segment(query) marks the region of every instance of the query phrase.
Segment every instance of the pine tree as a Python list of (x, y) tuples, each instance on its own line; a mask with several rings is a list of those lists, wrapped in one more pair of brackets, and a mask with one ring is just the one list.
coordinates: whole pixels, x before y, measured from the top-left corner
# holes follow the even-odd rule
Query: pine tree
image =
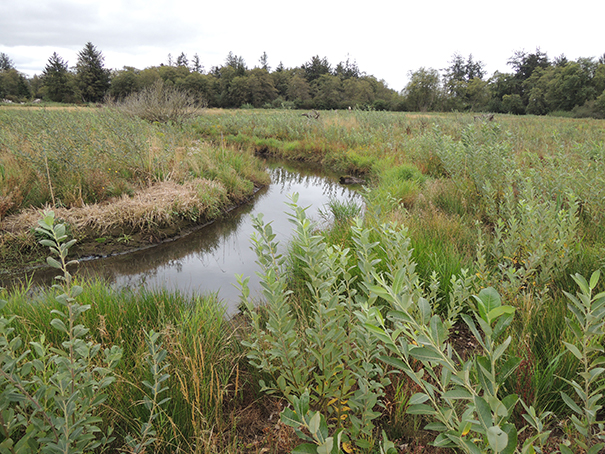
[(15, 69), (14, 63), (6, 53), (0, 52), (0, 71), (7, 71), (11, 69)]
[(193, 71), (201, 74), (204, 70), (204, 68), (200, 61), (200, 59), (197, 53), (195, 53), (192, 62), (192, 69)]
[(185, 53), (183, 51), (177, 58), (176, 65), (180, 67), (187, 67), (187, 69), (189, 65), (187, 57)]
[(71, 101), (73, 91), (70, 85), (70, 75), (67, 62), (62, 59), (55, 51), (48, 61), (42, 74), (42, 82), (46, 92), (46, 96), (52, 101), (59, 102), (67, 102)]
[(268, 64), (268, 57), (266, 51), (265, 53), (264, 51), (259, 60), (260, 65), (261, 68), (266, 70), (266, 71), (270, 72), (270, 67)]
[(81, 92), (83, 102), (98, 102), (102, 101), (110, 85), (110, 75), (109, 70), (105, 69), (103, 65), (104, 58), (91, 42), (87, 42), (83, 50), (78, 53), (78, 61), (76, 65), (76, 78), (78, 87)]

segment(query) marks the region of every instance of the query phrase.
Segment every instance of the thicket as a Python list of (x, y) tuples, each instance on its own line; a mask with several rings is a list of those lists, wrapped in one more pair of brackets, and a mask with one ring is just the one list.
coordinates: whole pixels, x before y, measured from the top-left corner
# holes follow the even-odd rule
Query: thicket
[(151, 86), (129, 95), (114, 105), (123, 112), (151, 122), (166, 123), (171, 122), (181, 126), (185, 120), (199, 116), (205, 104), (201, 101), (196, 101), (195, 97), (188, 91), (167, 85), (160, 79)]

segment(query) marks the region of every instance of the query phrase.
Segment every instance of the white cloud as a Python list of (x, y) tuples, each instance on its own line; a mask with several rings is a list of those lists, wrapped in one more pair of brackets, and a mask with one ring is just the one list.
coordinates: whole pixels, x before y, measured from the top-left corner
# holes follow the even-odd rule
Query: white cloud
[(168, 53), (175, 57), (183, 51), (191, 58), (197, 52), (206, 69), (223, 63), (229, 50), (243, 57), (249, 66), (256, 65), (261, 54), (266, 51), (272, 68), (282, 61), (286, 67), (299, 66), (315, 55), (326, 56), (334, 66), (348, 57), (357, 62), (361, 70), (387, 82), (391, 88), (402, 89), (406, 82), (408, 72), (422, 67), (444, 68), (455, 52), (485, 62), (488, 73), (511, 70), (506, 63), (516, 49), (533, 52), (538, 46), (552, 58), (564, 53), (571, 59), (603, 55), (601, 18), (605, 12), (605, 3), (578, 0), (564, 10), (533, 0), (510, 0), (505, 4), (472, 0), (461, 2), (434, 0), (430, 2), (395, 1), (349, 2), (330, 0), (313, 0), (290, 2), (271, 0), (233, 0), (221, 2), (174, 0), (94, 0), (0, 0), (0, 51), (8, 53), (19, 69), (31, 75), (42, 71), (49, 56), (55, 51), (73, 66), (78, 51), (89, 41), (102, 51), (108, 68), (120, 68), (126, 65), (141, 68), (166, 62)]

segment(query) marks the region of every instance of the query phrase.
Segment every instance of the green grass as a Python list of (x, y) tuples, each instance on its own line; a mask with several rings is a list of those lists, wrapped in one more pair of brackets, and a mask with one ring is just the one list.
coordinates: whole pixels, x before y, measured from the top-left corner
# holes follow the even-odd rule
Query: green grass
[[(234, 327), (225, 317), (225, 309), (214, 296), (188, 298), (177, 292), (138, 290), (113, 290), (101, 281), (83, 282), (84, 292), (78, 298), (78, 303), (92, 306), (79, 321), (88, 328), (90, 339), (104, 348), (117, 345), (123, 348), (124, 355), (115, 372), (119, 380), (110, 388), (108, 400), (102, 413), (104, 431), (113, 426), (117, 439), (113, 446), (122, 447), (127, 434), (137, 433), (138, 424), (147, 419), (147, 409), (141, 404), (145, 390), (142, 381), (151, 378), (146, 361), (147, 352), (143, 330), (160, 332), (163, 346), (169, 353), (169, 372), (168, 390), (164, 397), (171, 398), (163, 407), (165, 411), (156, 428), (159, 438), (156, 444), (157, 452), (172, 452), (173, 447), (179, 446), (187, 452), (195, 452), (194, 446), (198, 443), (216, 443), (209, 434), (215, 431), (229, 431), (227, 399), (232, 409), (241, 398), (246, 366), (242, 367), (242, 378), (237, 379), (242, 350), (235, 337)], [(64, 339), (60, 332), (50, 326), (50, 321), (55, 317), (50, 311), (62, 309), (53, 299), (54, 290), (44, 290), (33, 297), (25, 286), (3, 296), (9, 301), (3, 312), (17, 316), (14, 327), (25, 343), (36, 340), (43, 334), (48, 343), (58, 347)]]

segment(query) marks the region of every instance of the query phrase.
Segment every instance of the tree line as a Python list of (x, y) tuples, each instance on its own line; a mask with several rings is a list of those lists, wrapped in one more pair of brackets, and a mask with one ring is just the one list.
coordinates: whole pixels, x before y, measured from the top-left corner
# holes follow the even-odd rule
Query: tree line
[(538, 48), (534, 52), (516, 51), (508, 61), (511, 72), (496, 72), (487, 78), (484, 63), (456, 53), (442, 70), (423, 67), (409, 73), (409, 81), (401, 93), (389, 88), (385, 82), (360, 70), (356, 62), (348, 59), (334, 66), (324, 57), (315, 56), (300, 66), (287, 69), (281, 62), (275, 69), (269, 66), (267, 53), (263, 53), (255, 66), (249, 67), (243, 58), (230, 52), (221, 66), (215, 66), (206, 71), (196, 53), (191, 60), (182, 52), (175, 60), (169, 54), (167, 63), (142, 69), (128, 66), (118, 70), (105, 69), (103, 54), (89, 41), (78, 54), (76, 65), (72, 67), (55, 52), (49, 59), (42, 74), (28, 78), (17, 70), (8, 55), (0, 52), (0, 98), (18, 102), (39, 98), (56, 102), (76, 103), (101, 102), (108, 98), (120, 100), (159, 81), (187, 91), (210, 107), (233, 108), (251, 107), (262, 108), (335, 109), (350, 108), (409, 111), (467, 111), (541, 115), (562, 112), (579, 117), (586, 116), (605, 118), (605, 54), (598, 59), (592, 57), (569, 60), (563, 55), (552, 59)]

